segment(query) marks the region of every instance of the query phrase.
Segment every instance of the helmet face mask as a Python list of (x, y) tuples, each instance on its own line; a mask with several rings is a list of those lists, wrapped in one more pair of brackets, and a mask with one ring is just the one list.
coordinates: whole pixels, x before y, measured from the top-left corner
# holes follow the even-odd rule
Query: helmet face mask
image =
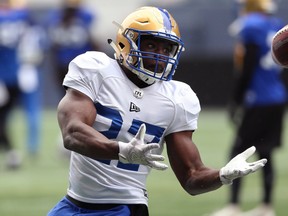
[[(138, 37), (135, 42), (128, 36), (127, 40), (129, 41), (130, 45), (130, 51), (126, 59), (126, 63), (129, 68), (133, 72), (137, 74), (142, 73), (140, 76), (149, 78), (154, 81), (161, 80), (167, 81), (172, 79), (174, 73), (178, 64), (179, 58), (178, 52), (183, 48), (179, 49), (179, 45), (176, 39), (170, 39), (167, 41), (167, 38), (165, 35), (163, 36), (158, 32), (154, 33), (150, 32), (140, 32), (136, 30), (132, 30), (137, 32)], [(171, 50), (168, 55), (159, 54), (154, 52), (143, 51), (141, 48), (142, 41), (149, 37), (151, 40), (160, 41), (166, 41), (171, 44)], [(146, 61), (147, 62), (154, 62), (153, 65), (147, 65)], [(131, 30), (128, 31), (131, 32)]]
[[(152, 7), (143, 7), (128, 16), (123, 22), (118, 32), (116, 40), (116, 45), (119, 52), (116, 52), (116, 59), (119, 59), (122, 64), (128, 69), (134, 73), (137, 74), (140, 79), (148, 84), (151, 84), (159, 80), (167, 81), (171, 80), (176, 70), (181, 52), (184, 50), (183, 43), (180, 38), (180, 34), (176, 23), (172, 16), (165, 10)], [(154, 52), (148, 52), (144, 50), (141, 50), (141, 43), (147, 38), (161, 42), (162, 41), (169, 43), (171, 48), (169, 54), (165, 55)], [(153, 65), (151, 64), (147, 66), (147, 62), (153, 62)]]

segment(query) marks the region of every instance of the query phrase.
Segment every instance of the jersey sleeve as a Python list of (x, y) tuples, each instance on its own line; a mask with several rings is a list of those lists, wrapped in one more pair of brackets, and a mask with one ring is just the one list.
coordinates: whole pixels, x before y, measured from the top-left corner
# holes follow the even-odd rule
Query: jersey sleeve
[(93, 53), (91, 52), (87, 52), (84, 54), (82, 54), (78, 56), (73, 60), (70, 63), (68, 68), (68, 72), (65, 77), (63, 82), (63, 86), (66, 88), (72, 88), (77, 90), (91, 98), (91, 100), (95, 101), (97, 96), (98, 90), (100, 86), (102, 81), (102, 77), (100, 73), (99, 74), (101, 62), (101, 56), (93, 55)]
[(175, 99), (176, 97), (175, 106), (175, 114), (173, 122), (172, 121), (171, 127), (168, 128), (167, 133), (168, 134), (175, 132), (183, 131), (188, 130), (196, 130), (197, 128), (198, 117), (201, 110), (201, 108), (199, 100), (197, 96), (194, 92), (190, 87), (189, 85), (182, 83), (182, 88), (180, 88), (180, 90), (176, 92)]

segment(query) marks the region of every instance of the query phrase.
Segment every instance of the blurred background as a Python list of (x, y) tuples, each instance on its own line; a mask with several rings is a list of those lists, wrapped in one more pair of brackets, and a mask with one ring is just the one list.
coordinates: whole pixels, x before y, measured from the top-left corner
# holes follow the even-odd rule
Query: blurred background
[[(199, 97), (203, 110), (199, 120), (199, 129), (196, 135), (195, 139), (203, 156), (203, 161), (209, 166), (218, 168), (227, 162), (228, 149), (234, 133), (234, 129), (227, 119), (226, 108), (232, 88), (233, 70), (233, 39), (228, 33), (228, 26), (237, 18), (237, 8), (234, 0), (139, 0), (135, 1), (127, 0), (84, 0), (80, 2), (92, 15), (90, 30), (95, 49), (105, 52), (112, 57), (113, 51), (106, 41), (110, 38), (114, 40), (117, 28), (111, 21), (121, 22), (127, 15), (138, 7), (148, 5), (166, 8), (173, 16), (178, 23), (185, 47), (174, 79), (183, 81), (189, 84)], [(10, 119), (9, 128), (13, 142), (20, 151), (24, 162), (19, 170), (7, 171), (2, 162), (5, 156), (0, 154), (0, 216), (26, 215), (33, 216), (43, 215), (62, 198), (66, 192), (69, 162), (65, 151), (60, 147), (61, 143), (60, 132), (57, 125), (56, 110), (59, 101), (63, 95), (63, 90), (59, 81), (55, 74), (58, 69), (55, 62), (55, 48), (51, 36), (56, 28), (55, 14), (63, 8), (63, 0), (26, 0), (26, 5), (29, 10), (29, 18), (43, 42), (40, 42), (42, 51), (38, 55), (42, 57), (37, 67), (39, 78), (39, 93), (41, 108), (41, 124), (37, 126), (39, 130), (39, 154), (32, 158), (27, 152), (27, 148), (24, 144), (27, 134), (26, 120), (22, 112), (22, 107), (18, 106)], [(227, 188), (198, 197), (192, 198), (183, 191), (172, 173), (171, 169), (164, 174), (153, 171), (147, 186), (151, 189), (150, 196), (151, 215), (159, 216), (176, 215), (202, 215), (222, 206), (227, 200)], [(283, 216), (287, 214), (288, 189), (286, 183), (288, 179), (287, 162), (287, 144), (284, 144), (283, 151), (279, 152), (275, 160), (278, 167), (279, 178), (275, 195), (277, 215)], [(258, 202), (261, 192), (258, 186), (258, 173), (249, 179), (246, 187), (243, 206), (248, 209)], [(288, 24), (288, 0), (277, 0), (278, 9), (276, 14)], [(55, 33), (60, 41), (65, 42), (66, 38), (64, 34)], [(25, 0), (13, 0), (20, 5), (24, 4)], [(288, 142), (288, 132), (285, 128), (285, 135), (284, 140)], [(29, 88), (31, 80), (25, 79)], [(30, 44), (26, 42), (27, 46), (31, 48)]]
[[(96, 15), (93, 25), (93, 35), (98, 42), (102, 49), (112, 56), (114, 52), (107, 43), (108, 38), (114, 39), (117, 28), (111, 21), (122, 22), (126, 15), (138, 7), (145, 5), (159, 6), (168, 9), (177, 21), (180, 28), (180, 32), (185, 45), (185, 51), (182, 55), (179, 67), (175, 75), (175, 79), (184, 80), (190, 85), (200, 98), (202, 106), (224, 106), (228, 99), (231, 86), (232, 72), (231, 74), (232, 66), (233, 39), (228, 33), (228, 27), (237, 16), (237, 8), (234, 0), (180, 0), (176, 1), (170, 0), (160, 0), (156, 1), (150, 0), (140, 0), (134, 1), (124, 0), (120, 1), (107, 0), (103, 1), (93, 0), (83, 0), (83, 4), (88, 6), (89, 10)], [(53, 0), (43, 0), (41, 1), (33, 0), (28, 1), (36, 20), (41, 24), (48, 10), (61, 6), (61, 1)], [(47, 66), (43, 74), (45, 82), (42, 87), (45, 99), (44, 103), (48, 106), (54, 106), (57, 101), (55, 98), (55, 91), (50, 91), (49, 88), (55, 85), (51, 80), (50, 76), (53, 74)], [(277, 15), (288, 23), (288, 0), (276, 0), (278, 6)]]

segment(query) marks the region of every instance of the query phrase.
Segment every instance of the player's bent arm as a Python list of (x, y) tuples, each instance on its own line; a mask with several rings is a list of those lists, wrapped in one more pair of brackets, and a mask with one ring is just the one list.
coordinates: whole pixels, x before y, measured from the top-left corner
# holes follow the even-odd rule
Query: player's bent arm
[(65, 148), (94, 159), (106, 159), (110, 160), (112, 159), (119, 160), (124, 163), (142, 164), (159, 170), (163, 170), (168, 169), (166, 165), (159, 162), (164, 160), (164, 157), (160, 155), (151, 154), (150, 150), (160, 147), (155, 143), (146, 144), (144, 141), (144, 137), (146, 129), (145, 125), (143, 124), (134, 138), (128, 143), (110, 140), (93, 128), (92, 126), (96, 119), (97, 111), (91, 99), (87, 96), (78, 91), (71, 88), (68, 88), (64, 97), (58, 105), (58, 120), (62, 134)]
[(167, 146), (167, 152), (169, 159), (170, 164), (175, 174), (181, 185), (188, 193), (192, 195), (196, 195), (208, 192), (217, 189), (222, 186), (219, 175), (219, 170), (209, 168), (204, 165), (202, 161), (198, 150), (196, 146), (192, 140), (193, 131), (184, 131), (170, 134), (165, 138)]
[(68, 88), (66, 94), (60, 102), (58, 106), (57, 114), (58, 120), (59, 125), (62, 133), (63, 140), (65, 148), (76, 152), (94, 159), (118, 159), (119, 148), (117, 142), (110, 140), (94, 129), (92, 126), (96, 118), (97, 112), (92, 100), (87, 96), (76, 90)]

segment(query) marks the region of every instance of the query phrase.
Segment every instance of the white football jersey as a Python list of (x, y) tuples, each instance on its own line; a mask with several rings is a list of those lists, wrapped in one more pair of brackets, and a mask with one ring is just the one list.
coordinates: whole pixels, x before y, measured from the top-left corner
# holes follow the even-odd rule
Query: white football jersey
[[(146, 134), (144, 139), (146, 143), (159, 143), (161, 148), (153, 152), (160, 154), (163, 152), (164, 139), (168, 134), (180, 131), (193, 130), (197, 129), (197, 121), (200, 110), (200, 105), (197, 96), (187, 84), (177, 81), (160, 81), (150, 86), (140, 89), (127, 78), (125, 74), (119, 66), (117, 61), (100, 52), (88, 52), (75, 58), (69, 65), (69, 70), (64, 80), (63, 85), (77, 90), (88, 96), (94, 102), (97, 114), (93, 127), (110, 139), (128, 142), (135, 136), (141, 124), (145, 122), (146, 128)], [(148, 204), (146, 188), (146, 178), (150, 171), (149, 167), (136, 164), (124, 164), (116, 160), (94, 160), (74, 152), (72, 152), (70, 166), (69, 184), (68, 193), (71, 197), (84, 202), (95, 203)]]

